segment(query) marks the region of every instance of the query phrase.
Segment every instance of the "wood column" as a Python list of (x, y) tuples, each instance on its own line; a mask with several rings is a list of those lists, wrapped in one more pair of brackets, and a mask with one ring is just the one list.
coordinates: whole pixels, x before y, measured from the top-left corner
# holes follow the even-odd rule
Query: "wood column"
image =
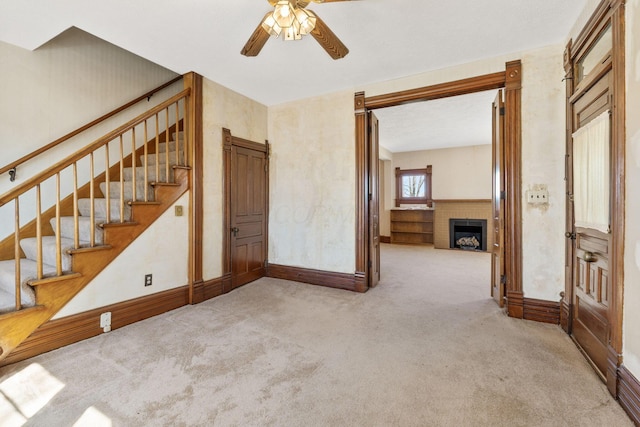
[(355, 122), (355, 139), (356, 145), (355, 149), (356, 161), (356, 252), (355, 287), (357, 291), (363, 292), (367, 289), (369, 269), (367, 264), (369, 259), (368, 234), (369, 202), (368, 204), (369, 184), (369, 173), (367, 139), (367, 117), (366, 113), (364, 92), (357, 92), (354, 98)]
[(186, 108), (187, 113), (187, 120), (189, 144), (189, 166), (191, 166), (189, 229), (189, 303), (193, 304), (201, 301), (198, 290), (202, 290), (204, 284), (203, 275), (203, 199), (204, 195), (203, 186), (203, 82), (202, 75), (190, 72), (184, 75), (184, 84), (185, 88), (191, 87), (191, 91)]
[(524, 318), (524, 299), (522, 283), (522, 232), (521, 161), (521, 145), (522, 141), (521, 122), (521, 97), (522, 69), (521, 62), (517, 60), (506, 63), (505, 100), (505, 186), (506, 193), (505, 210), (505, 253), (509, 254), (506, 260), (505, 270), (506, 274), (507, 311), (509, 316), (519, 318)]
[(231, 261), (231, 241), (230, 237), (231, 223), (231, 181), (230, 183), (231, 171), (232, 139), (231, 131), (226, 128), (222, 128), (223, 146), (223, 204), (224, 208), (223, 229), (223, 258), (222, 263), (223, 293), (230, 291), (232, 287), (231, 278), (232, 268)]

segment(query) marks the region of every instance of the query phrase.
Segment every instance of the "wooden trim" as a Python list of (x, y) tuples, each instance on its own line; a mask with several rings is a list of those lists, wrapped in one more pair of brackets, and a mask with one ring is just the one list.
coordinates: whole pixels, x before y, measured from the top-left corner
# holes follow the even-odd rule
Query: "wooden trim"
[[(429, 207), (432, 207), (433, 201), (431, 197), (432, 195), (432, 165), (427, 165), (426, 168), (420, 169), (401, 169), (397, 166), (395, 169), (396, 192), (395, 203), (395, 208), (400, 207), (401, 204), (425, 204)], [(403, 187), (402, 182), (405, 175), (424, 175), (425, 197), (403, 197)]]
[(438, 199), (434, 199), (433, 202), (438, 203), (489, 203), (493, 201), (490, 199)]
[(189, 105), (188, 110), (188, 133), (190, 140), (190, 166), (192, 166), (190, 188), (189, 239), (190, 244), (189, 251), (189, 271), (190, 303), (194, 303), (194, 288), (203, 284), (203, 244), (204, 222), (204, 192), (203, 171), (204, 167), (203, 132), (203, 77), (195, 73), (191, 72), (184, 75), (185, 88), (191, 88), (191, 94), (188, 100)]
[(618, 378), (618, 397), (619, 403), (636, 425), (640, 425), (640, 383), (636, 377), (623, 365), (621, 365), (618, 370), (617, 374)]
[(0, 362), (0, 366), (7, 365), (74, 343), (99, 335), (103, 333), (100, 323), (100, 315), (105, 312), (112, 312), (112, 330), (170, 311), (188, 304), (189, 285), (107, 306), (63, 318), (50, 321), (42, 325), (4, 359)]
[(194, 300), (193, 304), (197, 304), (210, 299), (214, 298), (223, 294), (229, 292), (230, 288), (225, 291), (224, 286), (225, 277), (220, 277), (222, 278), (218, 278), (206, 281), (202, 281), (194, 286)]
[(231, 171), (232, 137), (229, 129), (222, 128), (223, 140), (223, 250), (222, 271), (223, 275), (229, 278), (228, 284), (225, 282), (224, 290), (227, 291), (231, 289), (231, 274), (232, 270), (231, 259), (231, 241), (230, 237), (231, 223), (231, 181), (230, 183)]
[(380, 242), (383, 243), (391, 243), (391, 237), (389, 236), (382, 236), (381, 234), (380, 238)]
[(365, 101), (364, 92), (357, 92), (354, 98), (355, 120), (355, 132), (356, 182), (356, 225), (355, 229), (356, 237), (356, 254), (355, 276), (356, 274), (359, 289), (368, 288), (369, 278), (369, 270), (368, 266), (369, 256), (369, 205), (368, 201), (369, 189), (369, 173), (367, 134), (367, 114), (365, 106)]
[(507, 254), (505, 261), (505, 269), (507, 296), (507, 311), (511, 317), (522, 318), (524, 314), (522, 302), (523, 295), (522, 276), (522, 208), (521, 185), (521, 147), (522, 143), (521, 120), (521, 96), (522, 66), (520, 60), (506, 63), (505, 103), (505, 187), (506, 196), (505, 205), (505, 254)]
[(267, 277), (275, 278), (305, 283), (327, 287), (347, 290), (359, 292), (364, 292), (366, 288), (362, 289), (357, 286), (355, 276), (351, 274), (345, 273), (329, 272), (298, 267), (294, 267), (274, 264), (269, 264), (267, 271)]
[[(615, 177), (615, 182), (611, 194), (613, 202), (611, 220), (611, 249), (610, 270), (613, 288), (610, 324), (610, 335), (608, 364), (617, 367), (622, 363), (623, 333), (624, 259), (625, 217), (625, 175), (626, 117), (625, 54), (625, 12), (624, 1), (618, 0), (611, 0), (612, 14), (613, 48), (612, 52), (613, 58), (613, 86), (611, 140), (611, 163), (612, 167), (611, 176)], [(617, 376), (608, 368), (607, 379), (607, 385), (610, 392), (613, 396), (617, 396)]]
[(149, 100), (154, 94), (178, 81), (184, 77), (182, 76), (178, 76), (173, 79), (155, 88), (102, 116), (65, 135), (42, 147), (26, 155), (15, 161), (8, 164), (0, 169), (0, 174), (2, 174), (30, 160), (75, 136), (87, 130), (97, 124), (129, 108), (146, 98)]
[(597, 7), (573, 43), (571, 60), (575, 59), (577, 56), (581, 56), (585, 51), (595, 40), (596, 31), (598, 27), (606, 17), (610, 10), (612, 1), (610, 0), (603, 0)]
[(523, 318), (526, 320), (530, 320), (544, 323), (559, 324), (560, 322), (560, 302), (549, 301), (529, 298), (523, 298)]
[(498, 72), (496, 73), (488, 74), (464, 79), (413, 89), (374, 96), (365, 98), (364, 106), (368, 109), (374, 109), (395, 106), (413, 102), (418, 102), (460, 95), (482, 91), (501, 88), (505, 86), (505, 72)]

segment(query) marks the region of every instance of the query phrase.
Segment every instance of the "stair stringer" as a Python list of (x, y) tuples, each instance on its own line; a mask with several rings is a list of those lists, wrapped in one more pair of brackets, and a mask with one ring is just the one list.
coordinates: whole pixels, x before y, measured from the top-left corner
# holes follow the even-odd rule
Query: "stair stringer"
[(156, 202), (143, 204), (139, 203), (132, 204), (132, 217), (131, 222), (120, 224), (104, 224), (104, 246), (90, 250), (82, 249), (73, 253), (72, 264), (73, 274), (57, 277), (53, 280), (44, 279), (30, 283), (36, 290), (36, 306), (9, 313), (0, 314), (0, 362), (5, 358), (36, 329), (49, 320), (88, 284), (128, 246), (185, 193), (190, 187), (190, 168), (174, 166), (175, 184), (155, 183)]

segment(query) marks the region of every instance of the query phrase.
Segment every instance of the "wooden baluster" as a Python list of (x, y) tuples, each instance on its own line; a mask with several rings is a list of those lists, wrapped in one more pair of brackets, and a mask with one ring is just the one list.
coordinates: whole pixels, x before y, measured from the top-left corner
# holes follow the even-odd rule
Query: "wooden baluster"
[(22, 306), (21, 301), (21, 261), (20, 238), (19, 199), (17, 196), (14, 200), (15, 208), (15, 244), (14, 248), (15, 268), (15, 300), (16, 310), (20, 310)]
[(155, 131), (156, 135), (155, 140), (155, 167), (156, 171), (155, 180), (157, 183), (159, 180), (159, 170), (160, 172), (159, 165), (159, 155), (160, 157), (159, 150), (159, 116), (157, 112), (155, 115)]
[(147, 145), (148, 139), (148, 127), (147, 118), (144, 121), (144, 138), (143, 142), (144, 146), (144, 152), (143, 156), (144, 160), (143, 162), (144, 168), (143, 166), (144, 172), (144, 201), (148, 203), (148, 143)]
[(62, 276), (62, 259), (61, 236), (61, 231), (60, 233), (61, 225), (61, 217), (60, 200), (61, 196), (60, 191), (60, 175), (59, 171), (56, 175), (56, 195), (55, 218), (56, 228), (57, 232), (55, 233), (56, 251), (56, 272), (57, 276)]
[(109, 147), (109, 143), (105, 143), (105, 198), (106, 220), (106, 224), (111, 222), (110, 214), (111, 216), (110, 207), (111, 202), (110, 195), (110, 162)]
[(36, 188), (36, 251), (37, 251), (36, 258), (37, 279), (43, 279), (43, 271), (42, 248), (42, 226), (41, 203), (41, 185), (37, 183)]
[(90, 222), (89, 226), (90, 238), (90, 247), (95, 247), (95, 206), (94, 173), (94, 155), (92, 151), (89, 155), (90, 167), (90, 183), (89, 181), (90, 189)]
[(120, 194), (119, 203), (120, 223), (124, 223), (124, 160), (123, 137), (122, 133), (119, 138), (120, 158)]
[(184, 142), (185, 162), (185, 166), (189, 166), (191, 162), (191, 158), (190, 156), (192, 148), (191, 146), (189, 129), (190, 131), (190, 114), (188, 98), (184, 98), (184, 127), (183, 125), (184, 133)]
[(137, 200), (137, 196), (136, 173), (136, 164), (137, 166), (136, 157), (136, 146), (135, 127), (131, 128), (132, 133), (132, 137), (131, 141), (132, 147), (131, 146), (132, 168), (132, 200), (135, 201)]
[(165, 124), (166, 129), (165, 130), (165, 178), (163, 182), (169, 182), (169, 141), (170, 137), (169, 124), (169, 106), (165, 110), (166, 123)]
[[(176, 101), (175, 106), (175, 110), (176, 139), (175, 147), (176, 151), (176, 165), (181, 165), (181, 163), (179, 159), (180, 143), (180, 137), (179, 133), (180, 129), (179, 122), (179, 101)], [(175, 181), (175, 176), (174, 179)]]
[(79, 220), (78, 197), (78, 192), (77, 169), (77, 162), (73, 162), (73, 201), (74, 223), (74, 246), (77, 250), (80, 246), (79, 233)]

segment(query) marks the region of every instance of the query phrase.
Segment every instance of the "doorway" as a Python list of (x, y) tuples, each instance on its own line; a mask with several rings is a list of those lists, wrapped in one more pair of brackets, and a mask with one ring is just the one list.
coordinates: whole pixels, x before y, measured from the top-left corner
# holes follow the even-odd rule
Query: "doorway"
[(372, 253), (370, 229), (372, 188), (370, 184), (372, 151), (368, 119), (368, 111), (414, 102), (425, 101), (496, 89), (505, 88), (505, 139), (509, 148), (505, 151), (504, 228), (510, 230), (505, 236), (505, 270), (504, 279), (507, 309), (510, 316), (523, 318), (521, 241), (520, 170), (521, 65), (520, 61), (513, 61), (506, 64), (505, 71), (406, 91), (375, 96), (366, 98), (364, 93), (357, 93), (355, 97), (357, 197), (356, 230), (356, 277), (360, 278), (362, 287), (369, 287), (371, 282), (371, 260), (379, 254)]

